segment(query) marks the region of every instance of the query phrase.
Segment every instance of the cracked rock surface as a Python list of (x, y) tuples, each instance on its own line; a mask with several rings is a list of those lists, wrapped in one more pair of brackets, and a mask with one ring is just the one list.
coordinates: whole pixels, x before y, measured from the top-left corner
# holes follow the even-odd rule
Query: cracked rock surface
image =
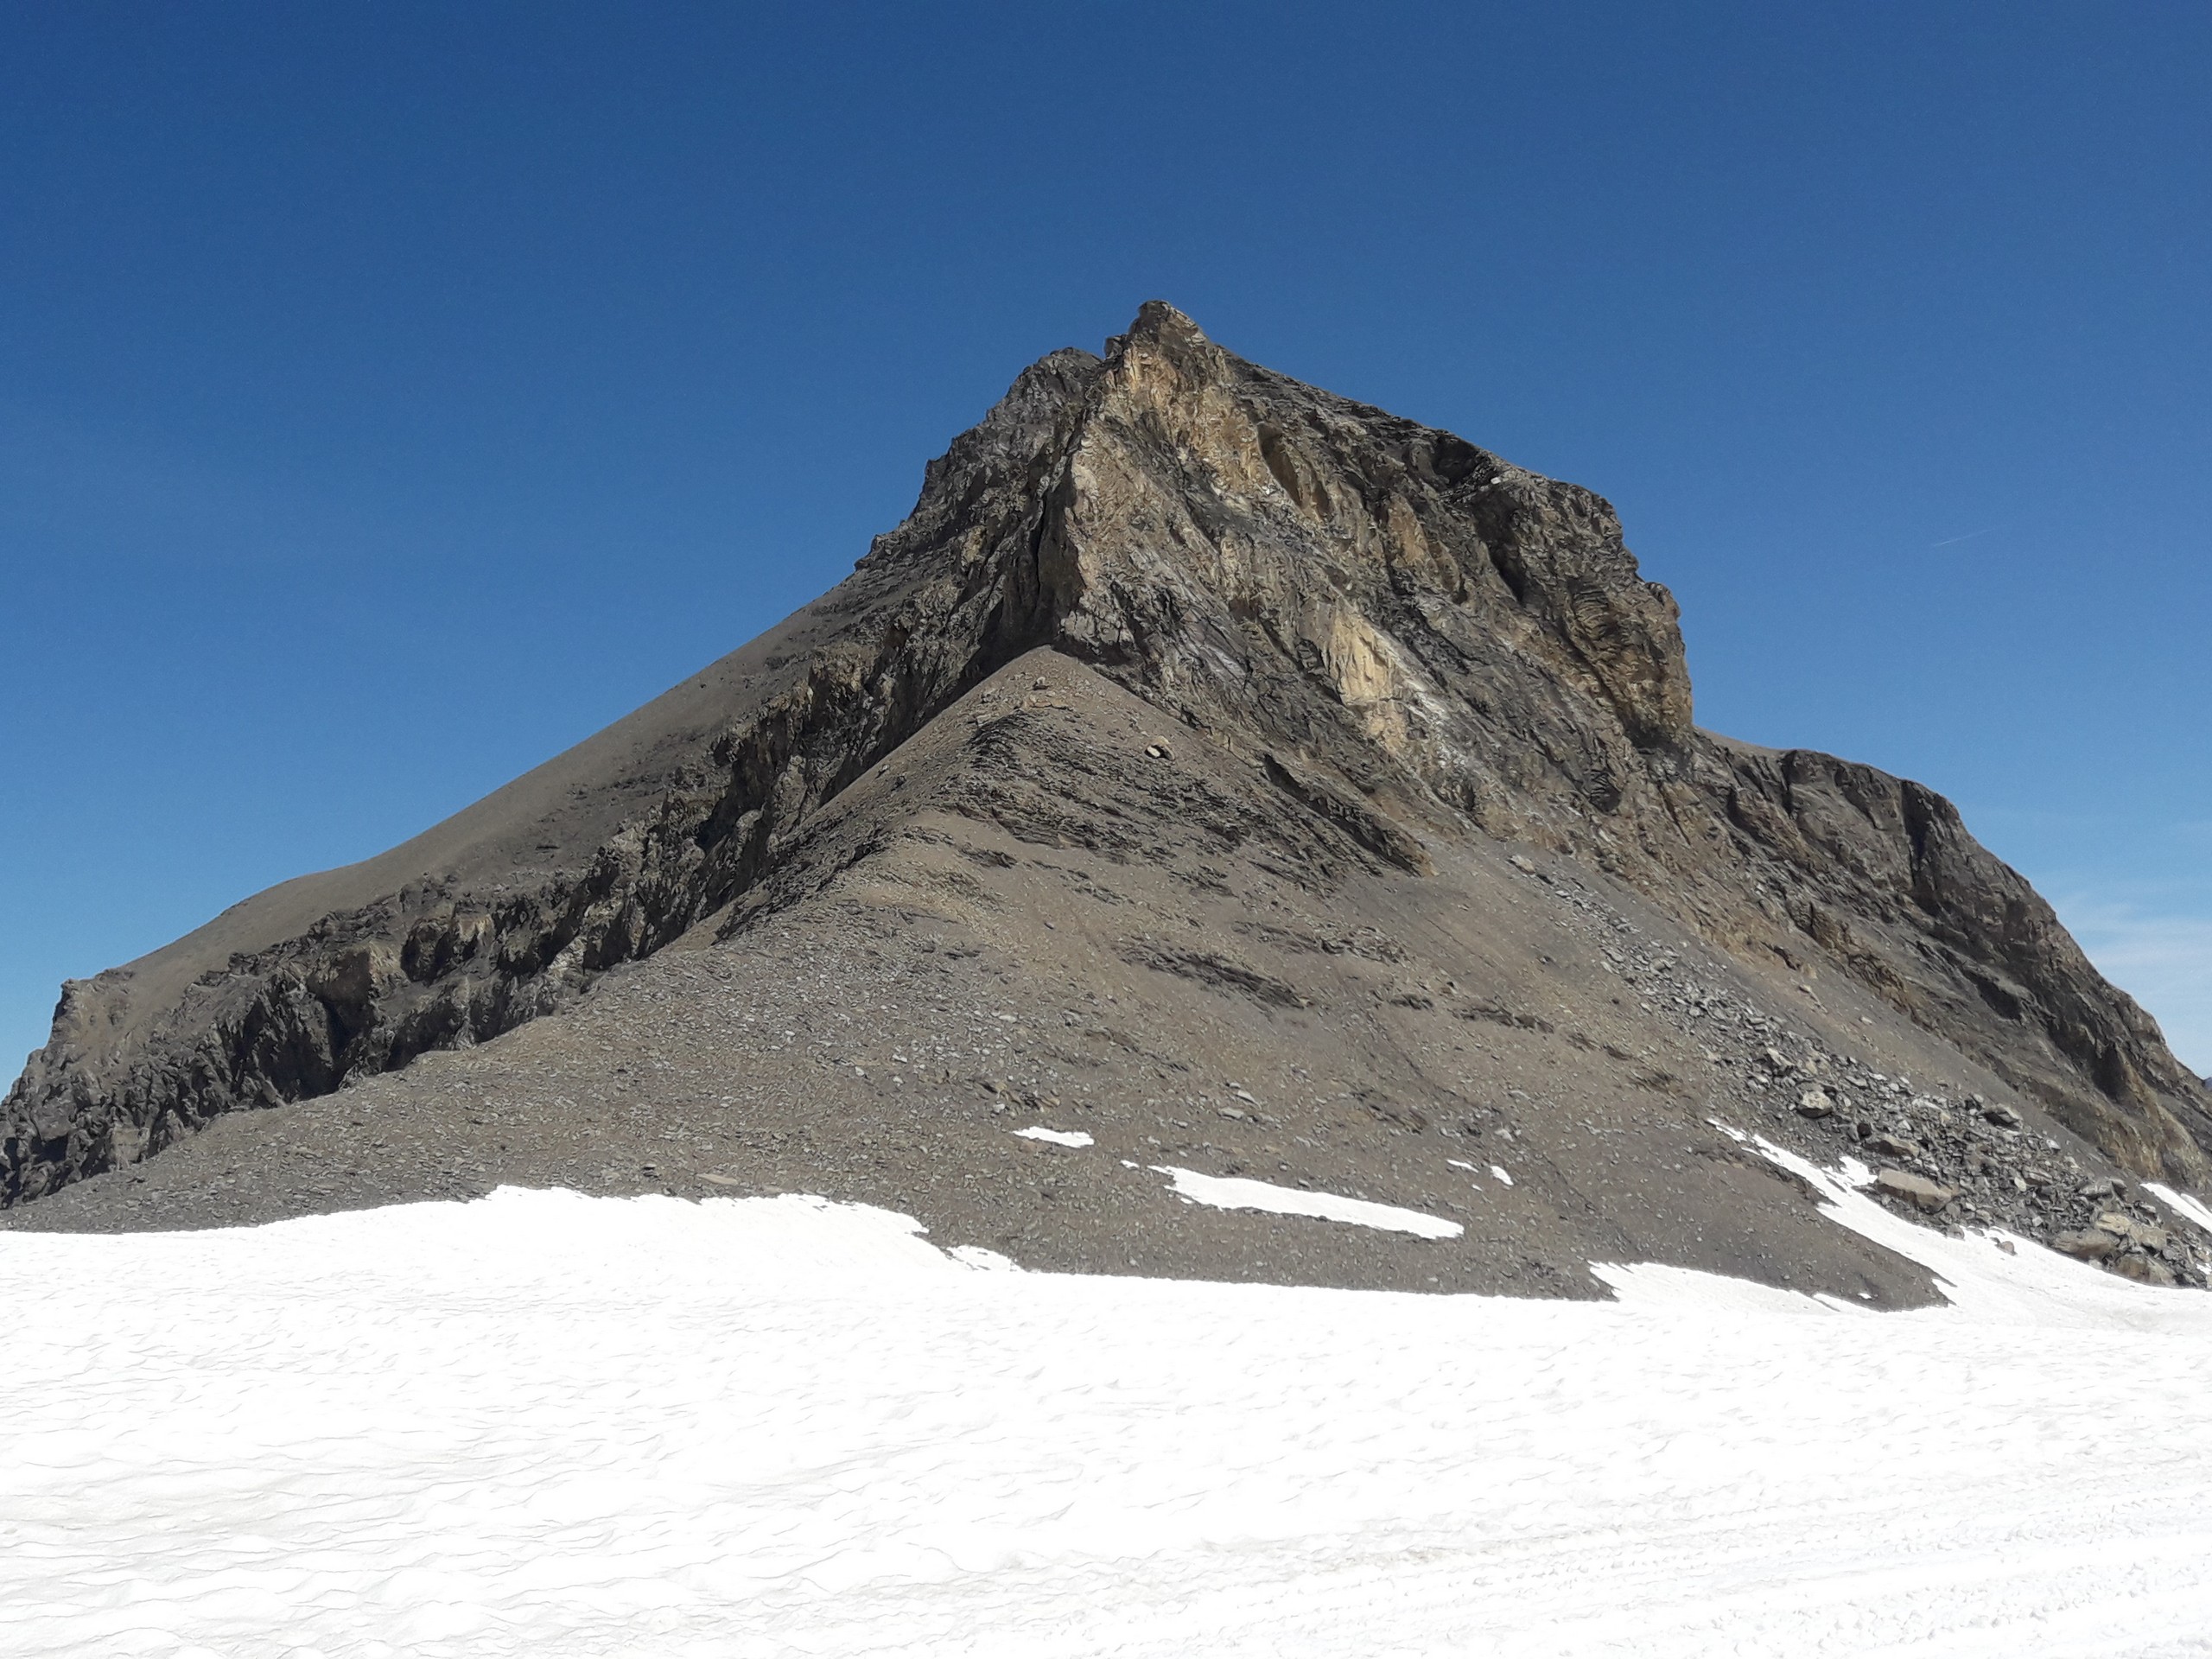
[[(1104, 350), (1049, 355), (928, 470), (916, 509), (830, 594), (617, 725), (385, 855), (272, 888), (149, 957), (66, 988), (54, 1031), (0, 1109), (0, 1192), (10, 1226), (189, 1226), (531, 1181), (607, 1191), (818, 1191), (910, 1211), (943, 1235), (1041, 1266), (1592, 1294), (1591, 1259), (1675, 1260), (1894, 1306), (1931, 1294), (1920, 1271), (1820, 1223), (1800, 1191), (1711, 1127), (1716, 1118), (1890, 1176), (1887, 1200), (1935, 1225), (1999, 1225), (2152, 1282), (2202, 1282), (2205, 1238), (2151, 1205), (2139, 1181), (2205, 1187), (2212, 1105), (2134, 1002), (2101, 978), (2027, 883), (1978, 846), (1932, 791), (1827, 755), (1755, 749), (1697, 728), (1673, 600), (1640, 574), (1607, 504), (1440, 432), (1298, 384), (1235, 358), (1158, 303)], [(1166, 1163), (1424, 1207), (1465, 1227), (1450, 1243), (1190, 1207), (1149, 1171)], [(1016, 1138), (1029, 1125), (1094, 1135), (1090, 1148)]]

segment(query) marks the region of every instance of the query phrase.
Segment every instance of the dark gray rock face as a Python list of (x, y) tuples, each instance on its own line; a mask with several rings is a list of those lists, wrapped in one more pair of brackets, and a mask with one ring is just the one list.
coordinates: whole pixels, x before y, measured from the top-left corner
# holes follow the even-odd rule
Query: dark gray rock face
[[(1610, 506), (1588, 491), (1530, 474), (1456, 437), (1290, 381), (1223, 352), (1172, 308), (1151, 303), (1101, 357), (1063, 350), (1027, 369), (991, 414), (928, 467), (918, 505), (830, 594), (607, 732), (380, 859), (275, 888), (142, 962), (66, 987), (51, 1037), (0, 1106), (0, 1202), (16, 1205), (158, 1153), (225, 1113), (319, 1096), (434, 1051), (476, 1046), (575, 1003), (606, 973), (689, 937), (734, 937), (781, 893), (826, 879), (810, 825), (852, 784), (1016, 658), (1043, 646), (1077, 660), (1249, 769), (1268, 804), (1222, 831), (1232, 840), (1312, 835), (1339, 863), (1421, 875), (1438, 849), (1509, 838), (1624, 883), (1706, 945), (1803, 982), (1849, 982), (1993, 1073), (2130, 1173), (2200, 1185), (2212, 1171), (2212, 1105), (2137, 1005), (2101, 978), (2027, 883), (1972, 841), (1950, 804), (1919, 785), (1820, 753), (1757, 750), (1698, 730), (1674, 601), (1640, 575)], [(1096, 841), (1113, 810), (1098, 803), (1073, 831)]]

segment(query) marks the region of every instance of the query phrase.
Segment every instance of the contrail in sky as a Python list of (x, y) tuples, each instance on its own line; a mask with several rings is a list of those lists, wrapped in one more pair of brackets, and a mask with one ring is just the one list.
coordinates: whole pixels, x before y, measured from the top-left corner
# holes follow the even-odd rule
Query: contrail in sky
[(1993, 526), (1929, 544), (1931, 550), (1949, 546), (1994, 532), (2004, 526)]

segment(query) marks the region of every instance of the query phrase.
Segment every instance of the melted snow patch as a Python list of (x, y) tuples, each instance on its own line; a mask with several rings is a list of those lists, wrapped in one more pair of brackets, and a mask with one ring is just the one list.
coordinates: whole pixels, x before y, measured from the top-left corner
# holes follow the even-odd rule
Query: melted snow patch
[(1039, 1126), (1033, 1126), (1014, 1132), (1017, 1137), (1074, 1148), (1088, 1147), (1094, 1144), (1094, 1138), (1090, 1133), (1079, 1131), (1059, 1131)]
[(1411, 1210), (1335, 1194), (1291, 1188), (1244, 1178), (1211, 1177), (1174, 1166), (1152, 1166), (1172, 1179), (1173, 1192), (1187, 1200), (1222, 1209), (1257, 1211), (1329, 1220), (1436, 1239), (1456, 1238), (1465, 1230), (1461, 1224)]

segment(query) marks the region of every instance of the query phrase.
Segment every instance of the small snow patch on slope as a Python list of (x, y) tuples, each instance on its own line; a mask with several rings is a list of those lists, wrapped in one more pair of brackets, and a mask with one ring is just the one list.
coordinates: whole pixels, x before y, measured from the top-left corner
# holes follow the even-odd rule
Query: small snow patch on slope
[(1286, 1187), (1248, 1179), (1211, 1177), (1179, 1167), (1154, 1166), (1154, 1172), (1170, 1176), (1175, 1193), (1186, 1200), (1229, 1210), (1252, 1210), (1334, 1221), (1434, 1239), (1457, 1238), (1465, 1230), (1459, 1224), (1407, 1209), (1335, 1194)]
[(1059, 1131), (1039, 1126), (1033, 1126), (1014, 1132), (1016, 1137), (1074, 1148), (1088, 1147), (1094, 1144), (1093, 1136), (1087, 1132), (1077, 1131)]

